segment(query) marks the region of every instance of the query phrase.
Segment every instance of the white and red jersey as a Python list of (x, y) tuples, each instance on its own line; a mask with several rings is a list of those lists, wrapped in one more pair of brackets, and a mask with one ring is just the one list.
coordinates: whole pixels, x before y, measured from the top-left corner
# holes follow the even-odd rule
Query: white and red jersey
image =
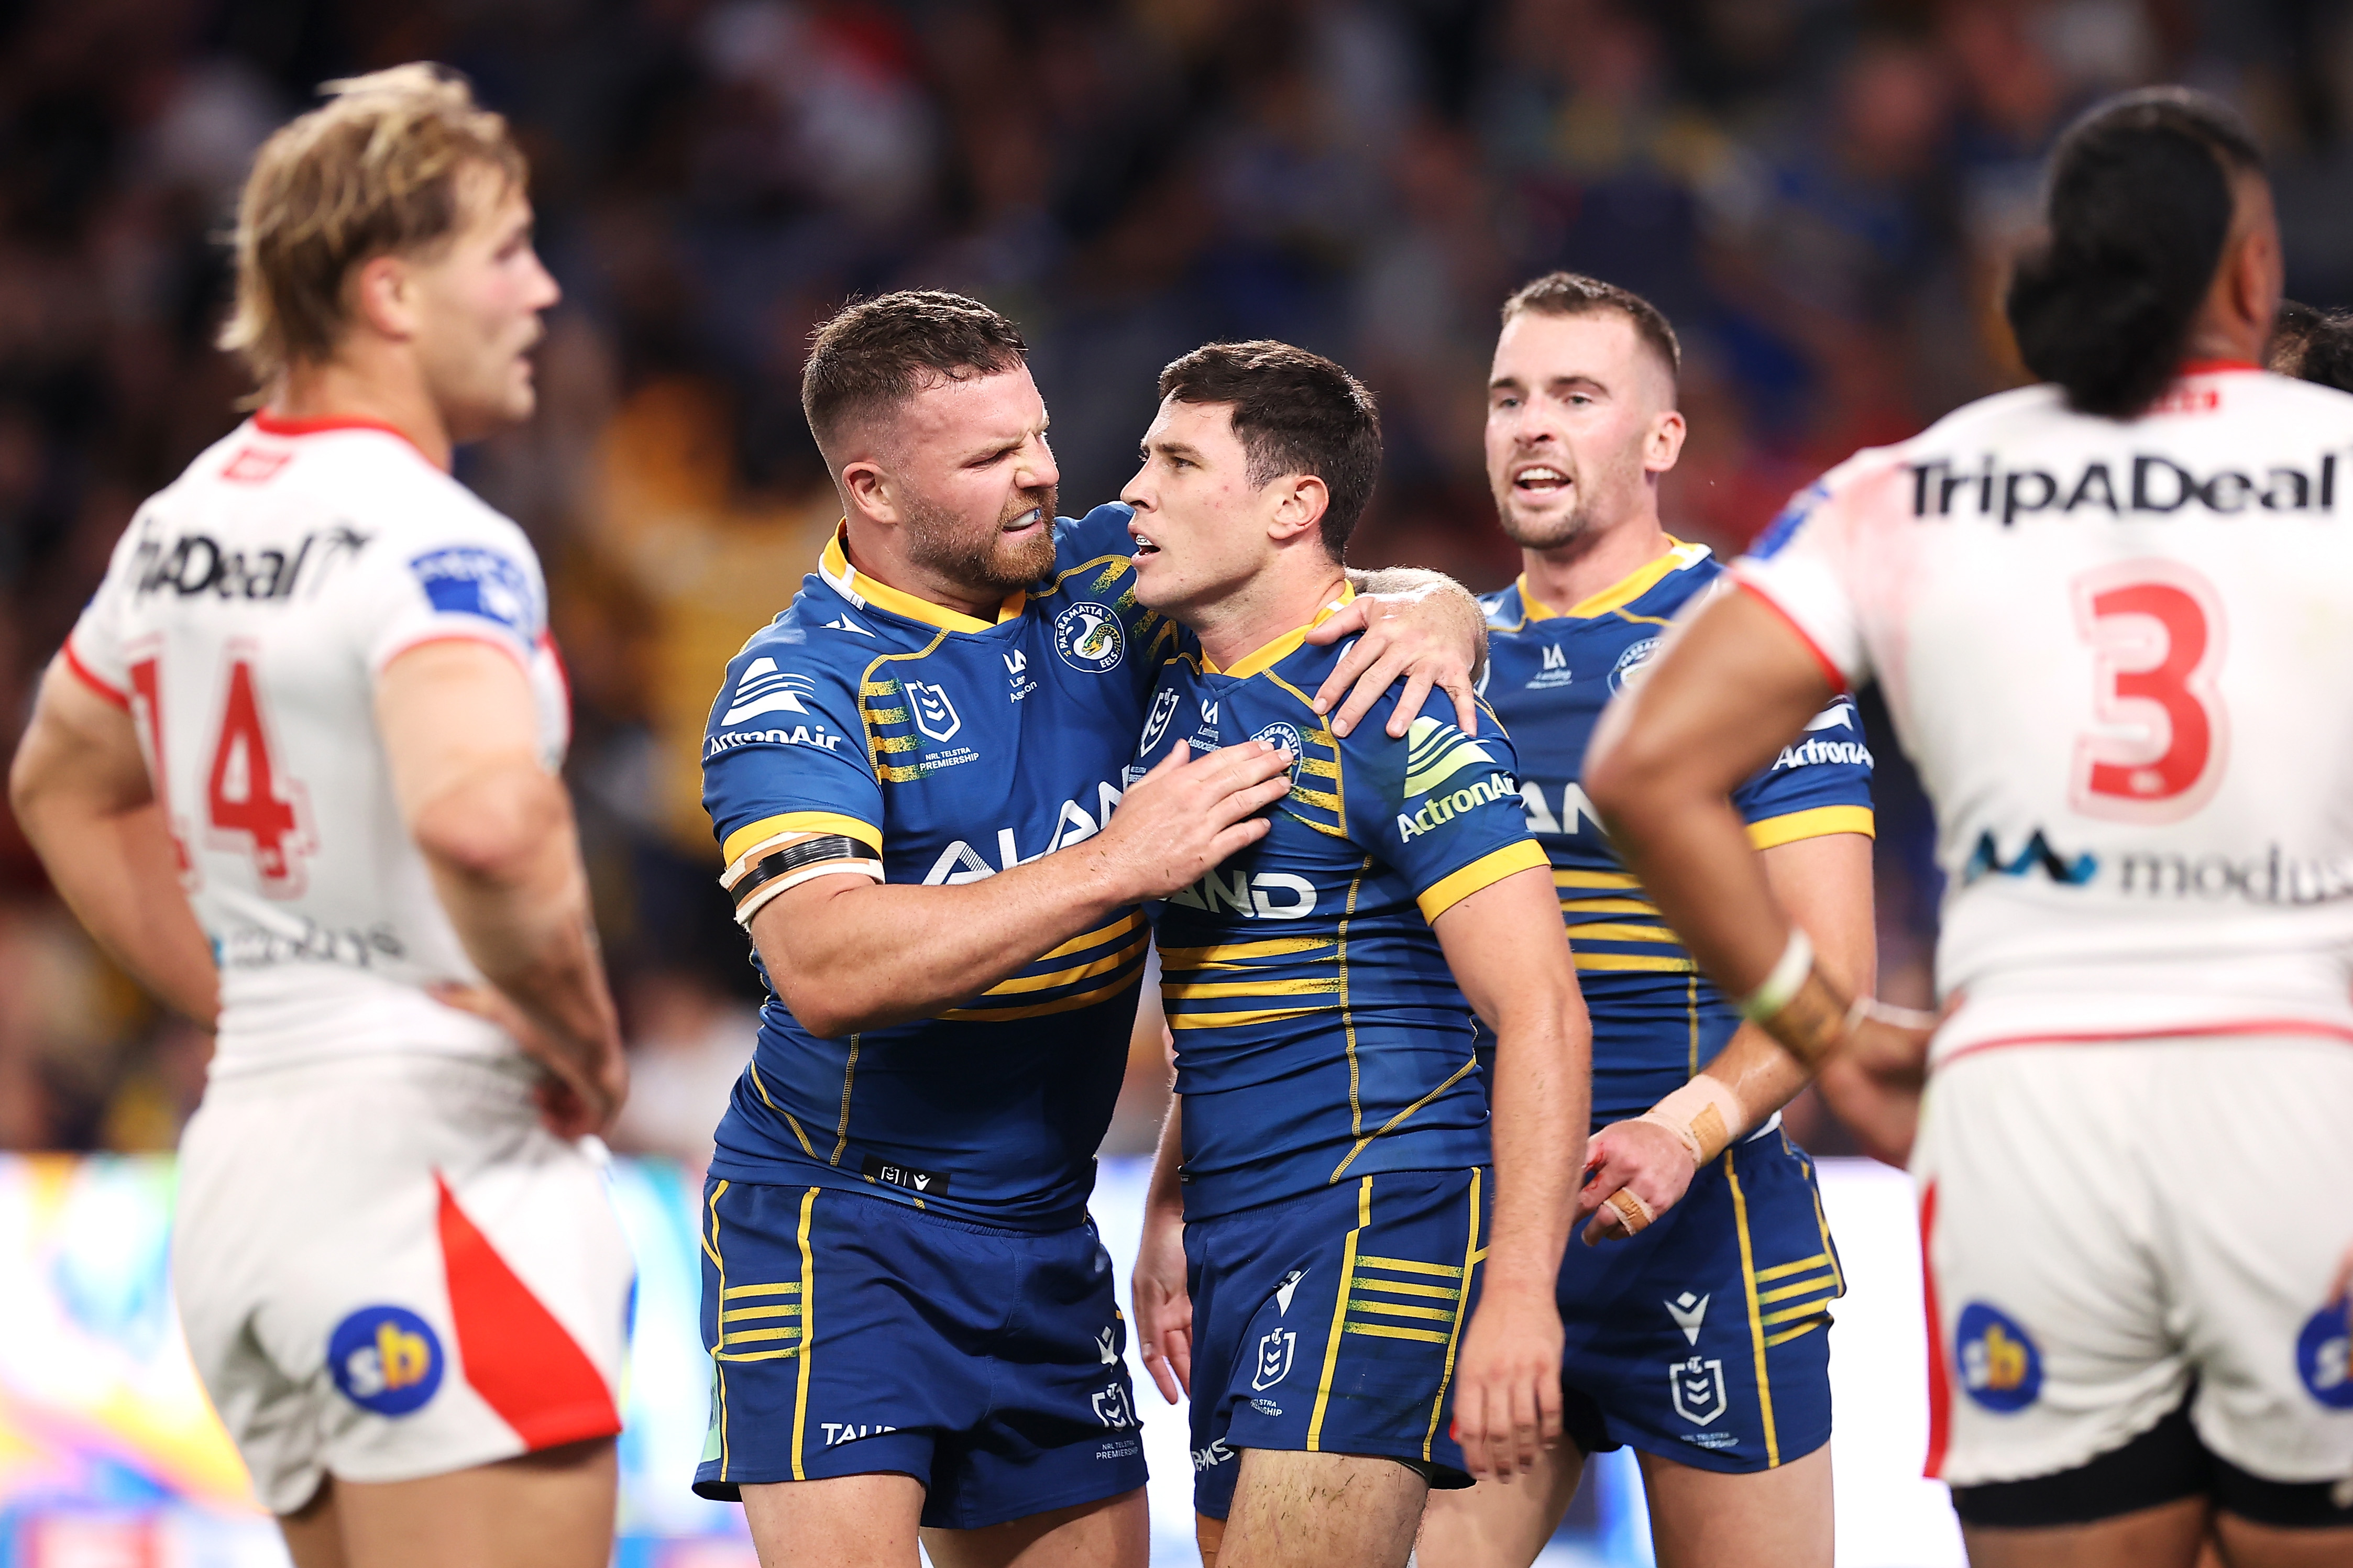
[(427, 994), (435, 982), (479, 982), (397, 811), (373, 700), (377, 675), (399, 654), (427, 641), (459, 637), (499, 647), (523, 666), (539, 702), (536, 749), (553, 770), (568, 741), (568, 700), (547, 626), (544, 579), (527, 537), (387, 426), (352, 421), (285, 421), (259, 415), (212, 447), (139, 510), (64, 650), (71, 669), (132, 714), (178, 852), (185, 886), (221, 968), (223, 1006), (214, 1074), (382, 1050), (501, 1056), (516, 1048), (501, 1031)]
[(1938, 857), (1947, 879), (1938, 956), (1939, 988), (1963, 1004), (1936, 1039), (1936, 1059), (2000, 1043), (2194, 1033), (2353, 1033), (2353, 396), (2242, 366), (2191, 366), (2147, 415), (2122, 422), (2075, 414), (2050, 385), (2001, 394), (1962, 408), (1903, 445), (1861, 452), (1798, 498), (1736, 568), (1738, 579), (1788, 617), (1841, 687), (1876, 676), (1939, 821)]

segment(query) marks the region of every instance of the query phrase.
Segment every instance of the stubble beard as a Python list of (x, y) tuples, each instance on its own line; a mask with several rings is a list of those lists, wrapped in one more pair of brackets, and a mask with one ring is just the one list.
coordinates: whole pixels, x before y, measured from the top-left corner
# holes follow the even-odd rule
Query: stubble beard
[(1500, 525), (1514, 544), (1523, 548), (1542, 551), (1560, 548), (1575, 542), (1590, 529), (1594, 521), (1593, 510), (1586, 496), (1581, 492), (1567, 513), (1543, 520), (1526, 520), (1516, 510), (1509, 486), (1500, 488), (1495, 497)]
[[(1005, 594), (1033, 585), (1050, 573), (1056, 557), (1053, 528), (1056, 497), (1052, 487), (1026, 491), (994, 521), (986, 536), (975, 533), (960, 515), (911, 500), (908, 514), (910, 556), (914, 564), (978, 595)], [(1004, 523), (1035, 508), (1044, 525), (1038, 533), (1016, 544), (1008, 545), (1001, 531)]]

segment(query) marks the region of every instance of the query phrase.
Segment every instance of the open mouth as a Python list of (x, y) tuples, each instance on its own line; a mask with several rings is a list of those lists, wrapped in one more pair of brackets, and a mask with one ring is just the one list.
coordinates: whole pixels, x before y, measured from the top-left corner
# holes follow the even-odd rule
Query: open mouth
[(1002, 532), (1010, 533), (1022, 531), (1039, 524), (1043, 517), (1042, 508), (1033, 507), (1000, 523)]
[(1514, 475), (1513, 487), (1518, 493), (1534, 497), (1549, 496), (1568, 489), (1571, 482), (1567, 475), (1556, 468), (1539, 464), (1522, 468)]
[(1136, 545), (1135, 555), (1138, 559), (1159, 552), (1159, 547), (1144, 534), (1131, 531)]

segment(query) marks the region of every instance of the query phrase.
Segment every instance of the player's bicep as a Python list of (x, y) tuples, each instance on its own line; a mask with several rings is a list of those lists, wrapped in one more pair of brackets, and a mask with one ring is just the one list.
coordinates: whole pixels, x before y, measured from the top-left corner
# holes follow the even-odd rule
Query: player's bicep
[(1760, 851), (1767, 877), (1777, 899), (1812, 942), (1827, 973), (1855, 994), (1869, 994), (1875, 986), (1875, 937), (1872, 838), (1854, 832), (1840, 832), (1784, 842)]
[(748, 915), (739, 913), (770, 976), (782, 993), (822, 967), (818, 949), (838, 912), (831, 907), (837, 899), (857, 895), (880, 884), (880, 876), (836, 865), (818, 868), (807, 879), (797, 881), (757, 900)]
[(492, 770), (521, 765), (537, 767), (537, 706), (522, 666), (503, 648), (471, 637), (423, 640), (397, 652), (377, 675), (375, 689), (375, 715), (399, 811), (412, 829), (427, 805)]
[(1457, 984), (1480, 1016), (1500, 1031), (1519, 1007), (1581, 1008), (1572, 961), (1548, 866), (1540, 865), (1514, 870), (1453, 902), (1433, 921), (1433, 929)]
[(10, 791), (20, 810), (39, 810), (45, 803), (69, 798), (85, 810), (100, 816), (134, 811), (153, 801), (153, 787), (130, 711), (93, 688), (71, 668), (62, 652), (44, 675), (33, 717), (10, 767)]

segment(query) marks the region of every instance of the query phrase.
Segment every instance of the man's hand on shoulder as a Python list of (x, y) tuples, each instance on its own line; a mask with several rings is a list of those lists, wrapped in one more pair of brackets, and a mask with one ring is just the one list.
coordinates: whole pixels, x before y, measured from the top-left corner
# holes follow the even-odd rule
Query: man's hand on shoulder
[(1433, 688), (1444, 689), (1453, 701), (1458, 726), (1467, 734), (1478, 733), (1477, 676), (1485, 665), (1487, 632), (1483, 610), (1468, 592), (1441, 574), (1391, 568), (1377, 574), (1351, 574), (1358, 595), (1307, 634), (1306, 642), (1321, 646), (1352, 635), (1358, 636), (1314, 695), (1315, 710), (1328, 713), (1345, 691), (1346, 699), (1331, 720), (1335, 734), (1346, 736), (1399, 679), (1406, 683), (1387, 729), (1392, 738), (1403, 738)]

